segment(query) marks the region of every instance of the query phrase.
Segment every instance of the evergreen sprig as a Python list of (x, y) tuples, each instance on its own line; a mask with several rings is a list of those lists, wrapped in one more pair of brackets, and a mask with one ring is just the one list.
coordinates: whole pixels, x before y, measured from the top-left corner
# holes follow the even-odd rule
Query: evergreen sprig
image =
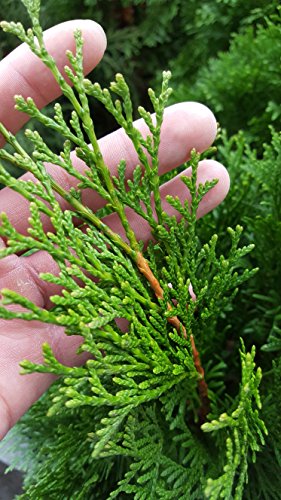
[(201, 428), (206, 432), (211, 432), (223, 430), (226, 440), (226, 462), (223, 468), (223, 474), (217, 479), (208, 479), (205, 492), (206, 496), (212, 500), (219, 498), (242, 498), (245, 480), (247, 483), (247, 472), (249, 456), (254, 463), (256, 456), (256, 452), (260, 450), (261, 445), (265, 445), (265, 437), (268, 433), (264, 423), (259, 416), (259, 411), (261, 408), (261, 402), (259, 392), (259, 387), (262, 375), (260, 367), (255, 371), (255, 350), (254, 346), (250, 352), (246, 353), (242, 342), (241, 356), (242, 372), (242, 377), (240, 391), (235, 409), (230, 414), (222, 413), (219, 418), (203, 424)]
[[(82, 368), (68, 367), (59, 362), (48, 344), (43, 345), (44, 363), (21, 362), (23, 373), (39, 372), (57, 374), (61, 379), (43, 399), (44, 410), (57, 427), (58, 444), (50, 442), (39, 454), (45, 466), (31, 468), (35, 479), (27, 478), (25, 498), (93, 498), (117, 498), (124, 493), (136, 499), (200, 498), (204, 494), (211, 498), (242, 498), (244, 485), (247, 479), (247, 466), (264, 443), (265, 427), (259, 413), (261, 406), (259, 394), (261, 371), (255, 369), (254, 347), (250, 353), (241, 348), (242, 379), (238, 398), (228, 395), (224, 382), (226, 364), (212, 355), (224, 346), (217, 330), (218, 319), (229, 307), (241, 284), (255, 274), (256, 269), (244, 269), (241, 259), (253, 249), (253, 245), (239, 246), (243, 227), (229, 228), (230, 250), (224, 254), (217, 253), (217, 234), (203, 244), (197, 234), (197, 209), (202, 199), (216, 184), (216, 180), (197, 185), (197, 172), (200, 155), (194, 150), (190, 155), (191, 177), (181, 176), (189, 191), (191, 200), (181, 203), (178, 197), (169, 195), (166, 200), (178, 213), (178, 217), (169, 215), (163, 208), (160, 195), (159, 161), (158, 154), (164, 110), (171, 91), (169, 86), (170, 72), (165, 72), (159, 97), (149, 88), (149, 95), (155, 114), (151, 114), (142, 107), (137, 110), (149, 129), (145, 138), (135, 126), (129, 89), (122, 75), (118, 73), (108, 90), (84, 78), (81, 31), (75, 32), (76, 54), (68, 52), (69, 65), (64, 70), (72, 85), (68, 83), (45, 48), (39, 18), (40, 0), (24, 0), (33, 27), (26, 31), (19, 23), (1, 22), (3, 30), (17, 35), (48, 67), (73, 108), (71, 119), (67, 120), (62, 108), (55, 103), (53, 117), (43, 115), (31, 98), (16, 97), (16, 108), (34, 118), (65, 139), (61, 153), (55, 154), (36, 131), (27, 130), (26, 135), (33, 145), (33, 154), (27, 153), (13, 134), (0, 123), (0, 131), (15, 152), (0, 149), (0, 158), (34, 175), (38, 182), (15, 180), (0, 163), (0, 181), (31, 201), (28, 235), (21, 234), (12, 225), (5, 214), (1, 215), (0, 235), (7, 239), (7, 247), (0, 250), (1, 259), (14, 252), (46, 250), (59, 266), (59, 274), (41, 273), (40, 279), (63, 287), (61, 295), (51, 296), (51, 309), (41, 308), (14, 291), (3, 289), (0, 314), (5, 319), (37, 320), (65, 327), (67, 335), (80, 335), (84, 338), (80, 349), (93, 355)], [(130, 138), (140, 161), (129, 178), (126, 161), (120, 160), (117, 176), (112, 176), (100, 150), (88, 102), (88, 95), (100, 101)], [(128, 217), (128, 208), (144, 219), (150, 226), (154, 239), (146, 249), (133, 230)], [(45, 167), (45, 162), (51, 162), (75, 179), (76, 187), (67, 190), (55, 181)], [(69, 484), (71, 476), (61, 474), (75, 458), (75, 441), (83, 436), (80, 451), (84, 457), (77, 456), (77, 471), (82, 473), (77, 487)], [(105, 206), (96, 212), (83, 205), (82, 195), (85, 188), (90, 188), (104, 198)], [(118, 216), (124, 230), (124, 238), (110, 229), (103, 217), (111, 212)], [(87, 167), (84, 174), (74, 168), (72, 148)], [(41, 217), (42, 213), (50, 218), (54, 231), (45, 233)], [(44, 454), (48, 448), (56, 455), (57, 470)], [(116, 317), (128, 320), (126, 333), (117, 326)], [(231, 398), (233, 409), (231, 413), (220, 413)], [(62, 210), (55, 194), (63, 198), (70, 208)], [(10, 304), (20, 305), (18, 312), (7, 308)], [(112, 474), (107, 488), (100, 483)], [(86, 422), (84, 430), (79, 424), (80, 418)], [(75, 228), (74, 220), (78, 217), (81, 224)], [(64, 426), (65, 421), (74, 423), (69, 428)], [(221, 475), (221, 466), (226, 455), (226, 462)], [(217, 457), (212, 454), (212, 447), (217, 449)]]

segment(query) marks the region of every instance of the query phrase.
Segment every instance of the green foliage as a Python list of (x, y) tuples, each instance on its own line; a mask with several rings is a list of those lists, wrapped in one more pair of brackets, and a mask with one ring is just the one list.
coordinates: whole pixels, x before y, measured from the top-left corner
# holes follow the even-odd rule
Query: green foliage
[[(213, 499), (220, 498), (242, 498), (244, 487), (244, 482), (247, 481), (247, 472), (249, 455), (252, 455), (252, 461), (255, 462), (256, 458), (256, 452), (260, 450), (260, 446), (265, 444), (264, 436), (267, 432), (264, 422), (260, 419), (258, 409), (261, 409), (261, 402), (259, 392), (259, 387), (261, 380), (261, 371), (259, 367), (255, 373), (255, 365), (254, 361), (255, 351), (253, 347), (251, 353), (246, 354), (244, 346), (242, 343), (241, 359), (242, 363), (242, 376), (241, 391), (239, 397), (239, 403), (233, 412), (229, 415), (223, 412), (218, 419), (202, 424), (202, 430), (206, 432), (213, 432), (221, 430), (225, 434), (226, 444), (226, 463), (223, 469), (223, 474), (217, 479), (208, 479), (205, 493), (207, 498)], [(253, 400), (258, 408), (253, 409)]]
[(280, 9), (256, 27), (250, 26), (241, 33), (236, 34), (233, 38), (228, 52), (221, 52), (217, 58), (211, 59), (209, 63), (201, 72), (194, 85), (191, 89), (187, 87), (185, 82), (181, 82), (175, 93), (175, 100), (187, 100), (191, 98), (206, 103), (215, 111), (218, 118), (231, 134), (242, 128), (246, 130), (248, 140), (255, 141), (259, 148), (262, 142), (270, 137), (267, 126), (272, 123), (278, 130), (281, 124), (280, 91), (280, 65), (279, 61), (281, 48), (281, 34)]
[[(165, 71), (159, 96), (149, 88), (148, 97), (155, 118), (141, 106), (138, 114), (148, 125), (149, 133), (145, 138), (133, 125), (134, 112), (129, 87), (119, 72), (107, 90), (85, 78), (82, 71), (82, 41), (80, 32), (76, 32), (76, 55), (68, 53), (70, 66), (67, 72), (74, 88), (66, 83), (44, 46), (37, 15), (38, 1), (24, 0), (33, 21), (33, 29), (26, 32), (21, 25), (2, 23), (2, 27), (27, 43), (52, 71), (72, 109), (71, 119), (58, 103), (48, 115), (38, 110), (32, 99), (16, 98), (17, 108), (35, 119), (61, 140), (61, 151), (54, 150), (35, 129), (25, 131), (31, 146), (27, 151), (20, 141), (0, 125), (0, 130), (11, 148), (0, 150), (0, 160), (34, 174), (38, 183), (14, 179), (1, 164), (0, 181), (17, 191), (30, 201), (30, 228), (26, 237), (15, 230), (4, 213), (1, 217), (0, 235), (8, 239), (7, 248), (0, 251), (0, 258), (15, 252), (46, 250), (61, 269), (58, 275), (42, 274), (40, 279), (63, 286), (62, 294), (51, 297), (52, 308), (42, 309), (13, 291), (3, 289), (0, 316), (9, 319), (34, 319), (64, 327), (67, 335), (80, 334), (84, 339), (79, 351), (88, 351), (93, 356), (84, 366), (71, 368), (60, 363), (47, 343), (43, 345), (44, 363), (40, 365), (27, 361), (22, 362), (23, 373), (54, 373), (60, 378), (21, 421), (14, 432), (15, 446), (22, 448), (26, 468), (24, 499), (104, 499), (109, 498), (160, 499), (278, 498), (280, 478), (280, 360), (272, 358), (279, 350), (279, 325), (275, 307), (280, 307), (280, 293), (275, 281), (280, 266), (276, 254), (280, 240), (280, 137), (274, 131), (271, 145), (265, 146), (263, 158), (250, 149), (243, 134), (229, 139), (224, 132), (221, 137), (220, 160), (227, 160), (233, 181), (230, 197), (221, 208), (200, 221), (195, 221), (199, 202), (216, 185), (216, 180), (197, 186), (197, 170), (200, 156), (193, 150), (189, 164), (193, 175), (181, 178), (189, 190), (191, 201), (182, 204), (177, 197), (167, 196), (167, 201), (178, 213), (178, 218), (169, 216), (163, 209), (159, 192), (158, 157), (159, 140), (164, 108), (171, 92), (169, 85), (170, 73)], [(131, 140), (138, 155), (139, 163), (128, 180), (126, 162), (121, 159), (116, 177), (111, 176), (100, 152), (88, 102), (93, 98), (106, 109)], [(137, 238), (127, 217), (128, 207), (149, 224), (155, 241), (146, 248)], [(68, 191), (54, 181), (43, 165), (47, 160), (76, 179), (77, 187)], [(225, 19), (232, 19), (234, 7), (243, 10), (244, 19), (253, 14), (258, 20), (261, 12), (239, 2), (214, 2), (213, 9), (225, 8)], [(167, 26), (185, 6), (175, 1), (169, 15), (163, 18), (154, 34), (148, 22), (149, 32), (159, 43), (169, 32)], [(82, 192), (88, 187), (103, 197), (106, 206), (95, 212), (82, 204)], [(112, 213), (120, 219), (126, 238), (122, 238), (108, 227), (102, 217)], [(88, 167), (84, 175), (73, 167), (72, 147)], [(199, 6), (193, 5), (199, 20), (212, 8), (208, 1)], [(50, 218), (54, 231), (45, 234), (41, 219), (42, 213)], [(116, 317), (128, 320), (127, 331), (120, 330), (115, 321)], [(57, 192), (71, 207), (63, 212), (56, 198)], [(163, 7), (167, 2), (147, 2), (147, 10)], [(257, 345), (257, 363), (265, 368), (265, 379), (256, 365), (253, 339)], [(10, 303), (22, 306), (19, 313), (5, 307)], [(263, 320), (258, 316), (255, 304), (258, 299)], [(202, 395), (203, 382), (207, 384), (208, 394)], [(77, 216), (84, 225), (75, 228)], [(245, 339), (239, 351), (239, 336)], [(202, 363), (206, 376), (197, 368)], [(99, 3), (87, 1), (88, 8)], [(238, 219), (246, 225), (244, 233)], [(198, 33), (204, 24), (198, 21)], [(190, 285), (196, 296), (191, 298)]]
[[(221, 213), (218, 215), (218, 209), (204, 218), (198, 232), (201, 238), (212, 235), (214, 231), (219, 235), (218, 243), (220, 252), (225, 252), (228, 245), (227, 241), (221, 237), (224, 233), (224, 224), (232, 225), (239, 217), (246, 228), (243, 234), (243, 244), (255, 243), (255, 248), (247, 258), (247, 265), (260, 268), (258, 272), (245, 291), (238, 298), (239, 303), (238, 308), (233, 311), (232, 324), (238, 338), (242, 332), (255, 339), (264, 350), (280, 349), (279, 341), (280, 337), (280, 306), (281, 300), (279, 283), (281, 278), (279, 251), (281, 234), (280, 219), (280, 198), (281, 194), (280, 177), (281, 153), (281, 135), (271, 128), (272, 138), (270, 144), (264, 144), (264, 150), (262, 155), (251, 149), (248, 144), (244, 134), (240, 133), (229, 138), (224, 131), (220, 139), (219, 154), (219, 160), (223, 163), (228, 163), (228, 168), (231, 179), (231, 187), (227, 199), (220, 208)], [(236, 315), (239, 308), (244, 311), (242, 316)]]
[[(278, 499), (280, 495), (280, 449), (281, 445), (280, 400), (278, 389), (280, 385), (280, 305), (281, 301), (280, 290), (280, 172), (281, 135), (272, 129), (272, 141), (264, 146), (263, 155), (251, 150), (242, 132), (229, 138), (224, 131), (219, 142), (219, 158), (223, 163), (227, 162), (232, 182), (228, 197), (221, 207), (206, 216), (198, 228), (198, 233), (201, 240), (215, 231), (218, 235), (218, 251), (225, 252), (229, 244), (223, 237), (225, 224), (231, 225), (239, 216), (246, 228), (243, 234), (244, 245), (255, 241), (255, 248), (245, 259), (245, 265), (259, 267), (259, 271), (237, 297), (234, 306), (227, 311), (228, 331), (226, 329), (228, 349), (222, 352), (222, 359), (228, 364), (229, 376), (226, 384), (230, 389), (236, 377), (237, 369), (236, 360), (231, 357), (238, 338), (242, 335), (246, 344), (251, 345), (254, 339), (259, 349), (258, 360), (265, 373), (261, 387), (263, 403), (262, 416), (269, 433), (263, 453), (257, 455), (256, 462), (248, 467), (248, 485), (244, 494), (248, 499)], [(226, 321), (220, 321), (218, 326), (223, 327)]]

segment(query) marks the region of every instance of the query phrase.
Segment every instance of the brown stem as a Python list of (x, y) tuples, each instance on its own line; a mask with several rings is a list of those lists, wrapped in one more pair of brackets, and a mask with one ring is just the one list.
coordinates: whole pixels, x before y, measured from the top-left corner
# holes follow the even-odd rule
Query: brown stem
[[(137, 265), (141, 273), (143, 274), (150, 284), (157, 298), (163, 299), (164, 293), (162, 288), (159, 282), (151, 270), (147, 261), (143, 256), (141, 252), (137, 252)], [(167, 318), (167, 321), (174, 326), (179, 333), (184, 335), (185, 338), (187, 338), (187, 334), (185, 328), (180, 321), (177, 316)], [(171, 304), (168, 303), (168, 310), (171, 310), (172, 308)]]
[(204, 423), (206, 421), (206, 417), (210, 410), (210, 402), (208, 394), (208, 386), (205, 379), (205, 375), (204, 370), (202, 366), (199, 353), (196, 347), (194, 337), (191, 333), (190, 339), (192, 350), (193, 355), (194, 365), (200, 377), (198, 381), (198, 390), (201, 403), (201, 406), (199, 410), (199, 417), (200, 423)]
[[(198, 381), (198, 390), (201, 403), (199, 411), (199, 417), (200, 423), (205, 423), (206, 417), (210, 410), (210, 402), (208, 394), (208, 386), (205, 379), (204, 372), (201, 362), (199, 353), (196, 347), (193, 334), (191, 334), (190, 339), (193, 357), (194, 365), (200, 377)], [(143, 256), (141, 252), (138, 251), (136, 263), (141, 273), (143, 274), (150, 284), (157, 298), (163, 299), (164, 295), (163, 289), (151, 270), (147, 261)], [(174, 326), (179, 333), (184, 335), (187, 339), (187, 333), (185, 328), (180, 321), (177, 316), (167, 318), (168, 322)], [(168, 310), (172, 309), (172, 305), (168, 303)]]

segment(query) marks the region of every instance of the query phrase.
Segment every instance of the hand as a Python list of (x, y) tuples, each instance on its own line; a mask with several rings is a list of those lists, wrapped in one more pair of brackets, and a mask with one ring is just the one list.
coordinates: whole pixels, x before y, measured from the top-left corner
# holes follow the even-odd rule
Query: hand
[[(0, 319), (0, 440), (9, 429), (43, 393), (54, 379), (52, 375), (46, 374), (19, 375), (19, 362), (25, 358), (37, 363), (42, 360), (41, 345), (46, 341), (51, 345), (58, 359), (68, 365), (77, 365), (86, 361), (86, 354), (77, 355), (76, 351), (81, 341), (81, 337), (76, 336), (69, 337), (64, 334), (63, 329), (53, 325), (16, 320), (8, 321)], [(0, 63), (0, 92), (1, 98), (0, 119), (11, 132), (16, 132), (27, 120), (26, 116), (14, 110), (13, 95), (18, 94), (32, 97), (40, 108), (58, 97), (60, 91), (48, 70), (30, 51), (26, 46), (22, 45), (14, 51)], [(170, 106), (165, 112), (160, 145), (160, 167), (162, 173), (178, 166), (188, 159), (192, 147), (201, 152), (211, 145), (216, 135), (216, 121), (209, 109), (200, 104), (191, 102)], [(49, 297), (60, 291), (58, 287), (40, 280), (39, 273), (44, 272), (58, 273), (58, 266), (47, 253), (41, 251), (27, 257), (13, 255), (0, 260), (0, 290), (5, 287), (19, 292), (41, 307), (50, 307)], [(78, 27), (82, 30), (85, 43), (84, 48), (85, 74), (94, 68), (102, 58), (106, 45), (105, 35), (101, 27), (92, 21), (71, 21), (57, 26), (46, 31), (45, 38), (47, 48), (55, 58), (61, 70), (66, 63), (65, 50), (74, 48), (73, 30)], [(202, 216), (219, 204), (227, 194), (229, 186), (229, 177), (224, 167), (214, 160), (203, 160), (198, 169), (199, 182), (218, 178), (219, 182), (204, 198), (199, 206), (198, 217)], [(130, 141), (121, 129), (99, 140), (105, 161), (114, 173), (120, 158), (126, 159), (128, 173), (137, 165), (137, 158)], [(15, 192), (5, 187), (0, 193), (0, 212), (6, 212), (10, 220), (17, 230), (23, 233), (27, 232), (29, 212), (28, 202)], [(183, 200), (188, 197), (187, 188), (177, 177), (162, 186), (161, 191), (163, 198), (167, 193), (176, 194)], [(73, 178), (56, 166), (47, 165), (53, 176), (65, 189), (75, 184)], [(149, 239), (149, 227), (132, 212), (131, 223), (139, 238), (145, 240)], [(94, 209), (102, 205), (102, 200), (97, 195), (94, 199), (92, 192), (85, 191), (83, 202)], [(113, 214), (107, 222), (118, 232), (120, 225)], [(138, 119), (137, 126), (146, 133), (146, 127), (142, 121)], [(76, 168), (83, 170), (86, 166), (76, 158)], [(46, 218), (45, 225), (46, 230), (50, 229), (50, 223)], [(32, 178), (31, 174), (24, 174), (23, 179)], [(65, 209), (67, 203), (62, 199), (61, 204)], [(0, 240), (0, 244), (5, 245), (4, 241)], [(165, 209), (171, 212), (171, 207)]]

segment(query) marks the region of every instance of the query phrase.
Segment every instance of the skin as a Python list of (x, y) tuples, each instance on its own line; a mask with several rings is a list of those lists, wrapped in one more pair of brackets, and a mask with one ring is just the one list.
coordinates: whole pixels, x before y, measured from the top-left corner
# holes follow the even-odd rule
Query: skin
[[(87, 355), (77, 355), (76, 351), (81, 342), (81, 338), (77, 336), (67, 337), (61, 328), (36, 322), (26, 322), (18, 320), (6, 321), (0, 319), (0, 440), (15, 423), (42, 394), (54, 380), (53, 376), (45, 374), (20, 375), (19, 361), (27, 359), (37, 362), (42, 361), (41, 348), (42, 343), (47, 341), (52, 347), (58, 359), (69, 366), (84, 363)], [(32, 97), (40, 108), (58, 97), (60, 92), (51, 74), (26, 46), (22, 45), (0, 62), (0, 92), (1, 98), (0, 119), (11, 132), (16, 132), (28, 119), (25, 115), (14, 110), (13, 95), (18, 94)], [(216, 134), (216, 120), (208, 108), (198, 103), (189, 102), (174, 105), (165, 110), (160, 149), (160, 173), (173, 169), (187, 160), (191, 149), (195, 148), (201, 152), (207, 149), (214, 141)], [(28, 257), (13, 255), (0, 260), (0, 290), (5, 287), (17, 291), (41, 307), (50, 307), (50, 296), (60, 291), (58, 287), (44, 282), (39, 277), (40, 272), (57, 272), (57, 265), (46, 252), (38, 252)], [(74, 48), (73, 30), (78, 27), (82, 30), (84, 39), (85, 74), (93, 69), (101, 60), (106, 47), (106, 37), (101, 27), (93, 21), (76, 20), (58, 25), (45, 32), (46, 46), (55, 58), (62, 72), (66, 61), (65, 50)], [(199, 218), (207, 213), (219, 204), (225, 197), (229, 188), (229, 177), (225, 168), (214, 160), (203, 160), (200, 165), (198, 173), (199, 183), (216, 178), (220, 181), (202, 201), (198, 213)], [(121, 129), (99, 140), (100, 146), (105, 160), (112, 172), (116, 172), (116, 166), (121, 158), (126, 159), (128, 175), (137, 163), (137, 158), (129, 139), (125, 135)], [(21, 196), (5, 187), (0, 193), (0, 212), (5, 212), (17, 230), (26, 233), (29, 213), (28, 204)], [(178, 195), (182, 201), (188, 197), (188, 190), (178, 177), (162, 186), (161, 193), (162, 197), (169, 193)], [(139, 238), (147, 241), (150, 236), (149, 229), (145, 223), (132, 213), (129, 213), (131, 224)], [(48, 164), (48, 168), (57, 181), (65, 188), (75, 185), (73, 179), (57, 167)], [(102, 199), (85, 190), (83, 202), (94, 209), (102, 206)], [(111, 215), (106, 221), (114, 230), (122, 232), (118, 220)], [(143, 123), (140, 119), (136, 124), (142, 132), (147, 132)], [(82, 171), (85, 167), (81, 161), (76, 159), (76, 167)], [(50, 227), (47, 219), (44, 224), (47, 231)], [(167, 210), (172, 214), (172, 208), (164, 204)], [(0, 147), (5, 143), (0, 136)], [(6, 244), (0, 239), (0, 247)], [(27, 173), (23, 178), (32, 178)], [(66, 203), (62, 200), (61, 205), (65, 207)]]

